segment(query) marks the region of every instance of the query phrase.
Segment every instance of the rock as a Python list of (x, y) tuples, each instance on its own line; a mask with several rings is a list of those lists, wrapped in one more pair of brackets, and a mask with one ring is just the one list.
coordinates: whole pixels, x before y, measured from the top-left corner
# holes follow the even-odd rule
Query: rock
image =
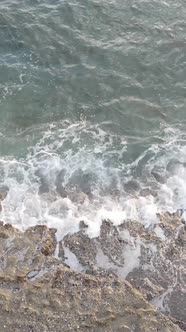
[(82, 219), (79, 223), (79, 229), (82, 230), (89, 228), (88, 227), (88, 226)]
[(79, 232), (75, 234), (66, 235), (63, 240), (65, 246), (69, 248), (73, 254), (77, 257), (80, 263), (87, 268), (89, 268), (93, 265), (95, 264), (96, 257), (96, 253), (97, 251), (95, 241), (90, 239), (85, 233), (80, 231), (81, 232)]
[(153, 197), (154, 193), (151, 189), (147, 187), (148, 188), (144, 188), (140, 190), (140, 196), (143, 196), (144, 197), (152, 195)]
[(177, 325), (182, 329), (180, 330), (186, 331), (186, 323), (178, 320), (176, 320), (171, 317), (169, 318)]
[(145, 229), (141, 230), (131, 221), (130, 225), (125, 223), (121, 226), (127, 228), (132, 236), (140, 237), (141, 247), (140, 263), (139, 267), (134, 269), (127, 277), (127, 280), (131, 282), (133, 286), (137, 287), (146, 297), (150, 301), (162, 310), (168, 315), (171, 315), (176, 321), (182, 321), (183, 324), (186, 323), (186, 314), (185, 309), (186, 305), (184, 302), (186, 286), (186, 263), (185, 259), (186, 249), (185, 233), (181, 218), (182, 213), (178, 210), (175, 214), (167, 213), (159, 216), (160, 223), (156, 225), (154, 229), (150, 232)]
[(124, 184), (124, 188), (127, 193), (133, 193), (137, 191), (140, 191), (140, 183), (136, 180), (132, 180), (128, 181), (128, 182)]
[(52, 255), (55, 251), (57, 242), (55, 236), (56, 230), (52, 229), (53, 230), (49, 230), (45, 236), (45, 237), (42, 244), (41, 250), (42, 254), (46, 255), (44, 256)]
[(157, 182), (162, 183), (160, 184), (164, 184), (166, 179), (162, 176), (163, 175), (155, 171), (152, 171), (151, 173)]
[[(64, 266), (62, 261), (50, 255), (55, 246), (55, 230), (42, 226), (38, 226), (30, 228), (23, 233), (10, 226), (1, 225), (1, 231), (8, 235), (0, 240), (0, 303), (1, 307), (0, 314), (0, 319), (1, 329), (3, 332), (18, 331), (28, 332), (29, 331), (39, 332), (52, 331), (59, 332), (63, 331), (108, 332), (127, 331), (147, 332), (151, 331), (168, 332), (178, 332), (182, 330), (166, 317), (161, 314), (147, 302), (139, 292), (127, 281), (119, 279), (113, 275), (106, 276), (101, 274), (98, 276), (76, 272)], [(79, 247), (84, 244), (82, 251), (86, 258), (86, 245), (91, 245), (85, 235), (84, 240)], [(71, 247), (74, 248), (73, 242), (69, 235), (65, 245), (72, 243)], [(92, 247), (94, 258), (95, 243)], [(43, 245), (45, 249), (43, 254)]]
[(73, 202), (80, 204), (83, 204), (84, 203), (87, 198), (88, 200), (88, 195), (86, 193), (82, 192), (69, 192), (68, 196), (72, 201)]
[(0, 213), (2, 210), (2, 201), (6, 198), (7, 194), (7, 190), (3, 189), (4, 190), (0, 190)]
[(117, 264), (124, 264), (124, 260), (122, 256), (123, 248), (126, 243), (123, 239), (119, 232), (119, 230), (108, 220), (103, 220), (101, 227), (99, 239), (99, 241), (101, 244), (101, 248), (104, 254), (108, 256), (110, 260)]
[[(152, 229), (145, 228), (141, 223), (131, 220), (127, 220), (117, 227), (107, 220), (103, 221), (100, 231), (99, 237), (90, 240), (86, 233), (86, 229), (83, 223), (78, 233), (69, 235), (64, 238), (65, 245), (74, 253), (78, 260), (84, 267), (87, 273), (99, 276), (115, 275), (127, 280), (137, 289), (141, 292), (146, 299), (177, 321), (181, 321), (183, 326), (186, 321), (184, 298), (186, 289), (186, 264), (185, 260), (186, 254), (186, 238), (185, 225), (182, 220), (182, 211), (178, 211), (174, 213), (166, 213), (162, 215), (158, 215), (159, 221)], [(176, 301), (180, 296), (181, 305), (176, 305)]]

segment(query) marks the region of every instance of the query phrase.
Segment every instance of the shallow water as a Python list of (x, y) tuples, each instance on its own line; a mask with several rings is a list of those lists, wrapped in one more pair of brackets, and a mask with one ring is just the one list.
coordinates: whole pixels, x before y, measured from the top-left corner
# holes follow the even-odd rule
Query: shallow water
[(134, 218), (144, 223), (147, 227), (157, 221), (156, 213), (165, 210), (173, 211), (179, 208), (186, 209), (186, 136), (185, 132), (186, 118), (185, 102), (186, 80), (185, 64), (186, 45), (185, 41), (186, 29), (185, 19), (186, 5), (183, 0), (173, 1), (96, 1), (26, 0), (21, 3), (17, 0), (2, 0), (0, 6), (0, 185), (8, 187), (8, 194), (3, 204), (1, 219), (11, 222), (23, 228), (39, 223), (57, 227), (59, 231), (59, 236), (78, 230), (79, 221), (83, 219), (89, 225), (88, 232), (90, 236), (97, 236), (102, 218), (109, 218), (117, 225), (127, 218)]

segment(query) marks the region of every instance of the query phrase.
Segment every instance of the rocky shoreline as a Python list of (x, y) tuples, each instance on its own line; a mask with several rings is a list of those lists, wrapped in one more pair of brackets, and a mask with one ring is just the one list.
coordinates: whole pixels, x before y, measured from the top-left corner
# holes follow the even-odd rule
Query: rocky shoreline
[(181, 213), (171, 214), (167, 213), (159, 217), (160, 222), (151, 230), (144, 228), (142, 224), (134, 221), (126, 221), (120, 226), (116, 227), (108, 220), (103, 221), (99, 237), (90, 240), (86, 233), (87, 225), (82, 220), (78, 233), (66, 235), (58, 244), (56, 238), (56, 230), (42, 225), (29, 228), (23, 233), (9, 224), (0, 223), (0, 322), (2, 331), (8, 332), (12, 331), (33, 332), (84, 331), (143, 332), (156, 331), (163, 332), (186, 331), (186, 305), (185, 290), (186, 282), (185, 227), (181, 219)]

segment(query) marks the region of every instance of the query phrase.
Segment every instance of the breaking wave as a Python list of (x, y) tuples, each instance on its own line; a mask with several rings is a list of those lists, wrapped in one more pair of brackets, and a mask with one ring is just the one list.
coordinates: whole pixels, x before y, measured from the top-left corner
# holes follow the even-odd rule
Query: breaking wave
[[(116, 226), (128, 219), (138, 220), (147, 227), (151, 227), (158, 222), (157, 213), (165, 211), (173, 211), (186, 208), (186, 137), (179, 128), (175, 129), (161, 125), (161, 132), (153, 133), (155, 144), (144, 144), (144, 149), (133, 159), (128, 157), (132, 152), (132, 146), (136, 143), (129, 137), (118, 135), (112, 129), (114, 123), (90, 124), (84, 119), (74, 124), (67, 120), (60, 123), (55, 123), (39, 128), (35, 134), (36, 145), (27, 147), (25, 155), (16, 158), (6, 156), (0, 159), (0, 190), (8, 193), (2, 204), (1, 219), (23, 229), (36, 224), (45, 224), (51, 227), (56, 227), (58, 231), (58, 237), (62, 238), (66, 233), (79, 231), (79, 221), (83, 220), (88, 225), (87, 232), (91, 238), (99, 235), (100, 226), (103, 219), (110, 219)], [(29, 138), (29, 128), (27, 133), (25, 137)]]

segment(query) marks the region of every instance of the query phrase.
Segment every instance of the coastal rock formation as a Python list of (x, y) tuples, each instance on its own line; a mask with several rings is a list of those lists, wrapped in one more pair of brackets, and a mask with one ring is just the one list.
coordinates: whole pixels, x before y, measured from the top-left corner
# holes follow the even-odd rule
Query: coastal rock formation
[[(89, 259), (92, 263), (91, 274), (73, 271), (65, 263), (65, 255), (60, 259), (55, 257), (58, 246), (55, 237), (55, 229), (49, 229), (45, 226), (37, 226), (29, 228), (23, 233), (8, 224), (0, 223), (0, 229), (0, 324), (2, 332), (43, 332), (47, 331), (54, 332), (83, 331), (102, 332), (147, 332), (151, 331), (168, 332), (179, 332), (181, 329), (147, 302), (138, 290), (137, 290), (127, 281), (120, 279), (112, 273), (94, 269), (92, 267), (96, 265), (97, 247), (100, 240), (94, 239), (90, 247), (85, 233), (82, 243), (84, 247), (76, 245), (77, 250), (76, 254), (80, 257), (82, 251), (82, 260), (88, 267)], [(105, 244), (102, 248), (103, 253), (107, 246), (112, 250), (108, 259), (117, 262), (119, 259), (117, 247), (121, 241), (116, 229), (113, 230), (117, 240), (116, 246), (112, 249), (110, 242), (102, 228), (102, 239)], [(72, 237), (64, 240), (65, 244), (75, 251), (75, 244), (73, 245)], [(105, 223), (103, 227), (111, 228), (110, 223)], [(92, 250), (92, 255), (86, 253)], [(80, 233), (73, 236), (80, 237)]]
[(151, 229), (145, 228), (141, 223), (129, 220), (117, 227), (107, 220), (103, 221), (100, 232), (100, 236), (94, 239), (89, 239), (86, 233), (86, 229), (82, 229), (76, 234), (65, 236), (63, 242), (76, 257), (83, 268), (89, 273), (102, 273), (103, 269), (114, 275), (127, 280), (137, 289), (142, 293), (146, 300), (158, 308), (178, 324), (182, 329), (186, 331), (186, 299), (185, 295), (186, 289), (186, 238), (185, 225), (181, 217), (180, 211), (176, 212), (178, 213), (159, 215), (159, 222)]

